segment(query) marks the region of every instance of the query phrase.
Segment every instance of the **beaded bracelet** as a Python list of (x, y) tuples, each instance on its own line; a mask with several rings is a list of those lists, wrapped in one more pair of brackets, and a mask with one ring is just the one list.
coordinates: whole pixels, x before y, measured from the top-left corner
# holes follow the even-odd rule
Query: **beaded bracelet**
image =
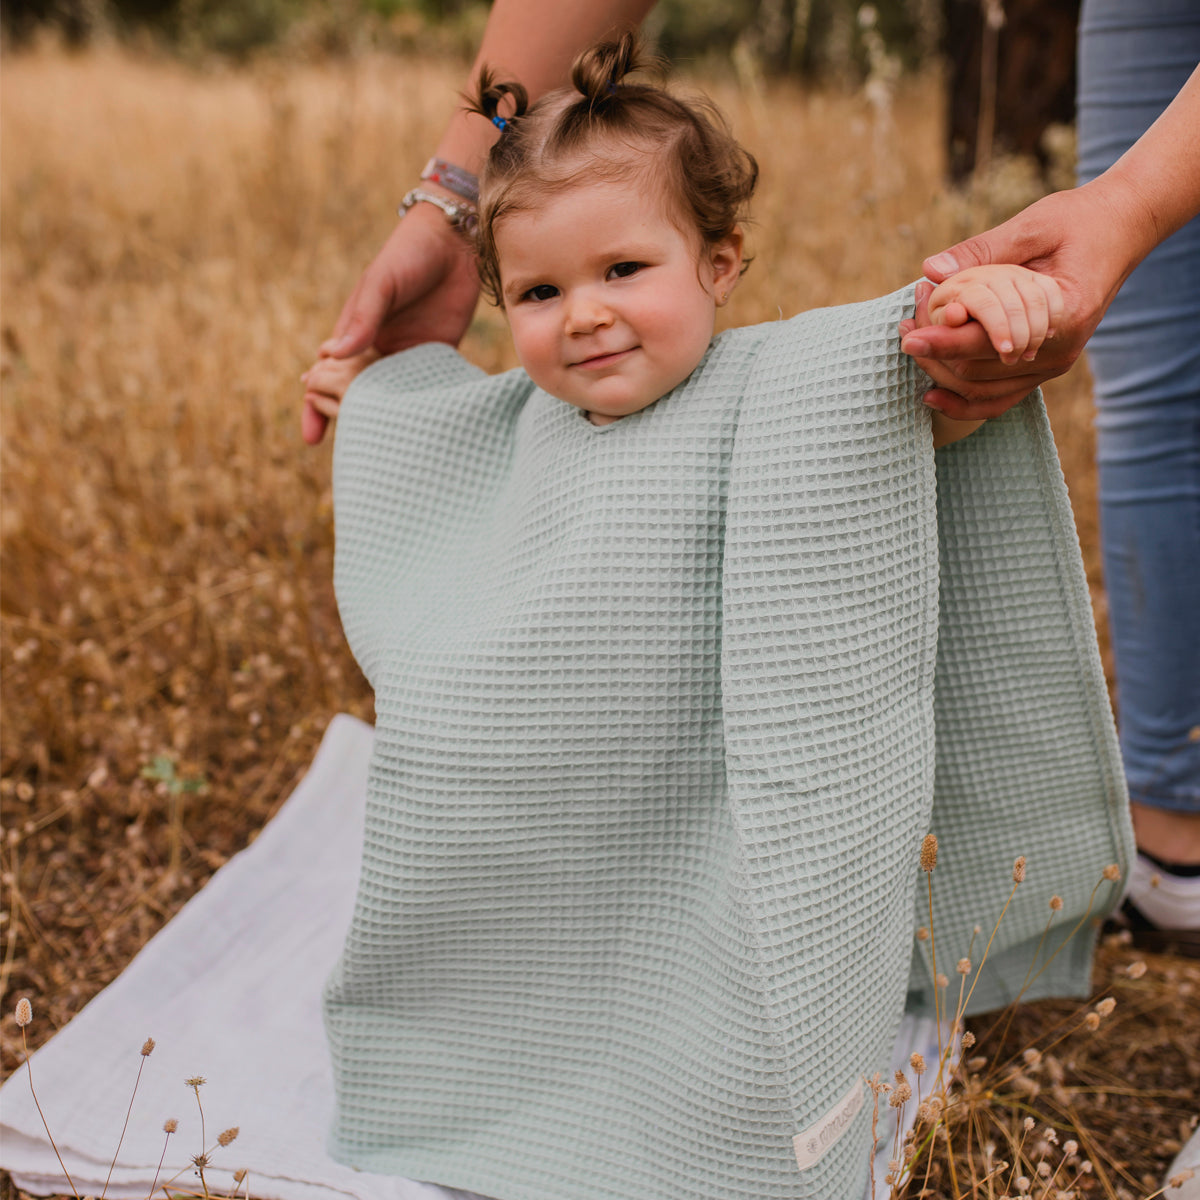
[(478, 177), (461, 167), (440, 158), (434, 157), (427, 162), (420, 175), (420, 180), (435, 183), (474, 205), (478, 203)]
[(476, 227), (478, 214), (475, 206), (469, 203), (450, 200), (418, 188), (410, 190), (402, 200), (397, 213), (402, 219), (418, 202), (425, 202), (438, 208), (445, 214), (450, 225), (458, 231), (471, 234)]

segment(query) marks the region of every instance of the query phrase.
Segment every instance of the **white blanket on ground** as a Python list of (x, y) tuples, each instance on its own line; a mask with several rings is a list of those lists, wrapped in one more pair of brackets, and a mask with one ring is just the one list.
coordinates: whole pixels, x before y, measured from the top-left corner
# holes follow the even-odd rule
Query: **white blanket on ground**
[[(210, 1147), (221, 1129), (239, 1126), (238, 1140), (214, 1153), (209, 1187), (232, 1188), (231, 1171), (248, 1168), (250, 1196), (308, 1200), (340, 1194), (366, 1200), (442, 1200), (459, 1192), (355, 1171), (332, 1161), (324, 1150), (332, 1103), (331, 1074), (321, 1022), (321, 986), (341, 948), (352, 909), (360, 859), (366, 772), (372, 736), (370, 726), (342, 714), (331, 723), (312, 768), (275, 819), (148, 944), (117, 980), (33, 1058), (34, 1086), (79, 1194), (100, 1193), (119, 1138), (144, 1039), (152, 1035), (158, 1044), (146, 1064), (108, 1197), (146, 1196), (164, 1146), (163, 1121), (176, 1116), (179, 1126), (167, 1149), (167, 1178), (201, 1150), (200, 1116), (186, 1078), (201, 1074), (207, 1081), (200, 1090)], [(42, 1128), (23, 1068), (7, 1082), (0, 1097), (1, 1160), (22, 1189), (40, 1193), (69, 1191)], [(197, 1183), (189, 1166), (177, 1185), (188, 1188)]]
[[(470, 1200), (470, 1194), (420, 1182), (357, 1171), (334, 1162), (324, 1150), (332, 1106), (332, 1081), (320, 1011), (321, 987), (343, 944), (357, 883), (371, 728), (344, 714), (333, 719), (310, 771), (259, 838), (235, 858), (151, 941), (118, 978), (33, 1057), (34, 1084), (68, 1170), (80, 1194), (102, 1194), (147, 1036), (158, 1044), (145, 1065), (127, 1132), (106, 1195), (114, 1200), (146, 1197), (164, 1147), (163, 1121), (178, 1118), (159, 1184), (184, 1168), (174, 1187), (191, 1189), (196, 1183), (189, 1159), (201, 1150), (200, 1116), (186, 1079), (199, 1074), (207, 1079), (201, 1090), (209, 1149), (222, 1129), (239, 1126), (236, 1142), (214, 1153), (209, 1188), (232, 1191), (232, 1171), (247, 1168), (249, 1193), (258, 1200)], [(31, 1097), (24, 1067), (0, 1091), (0, 1165), (12, 1173), (17, 1187), (34, 1194), (70, 1192)], [(935, 1038), (929, 1022), (906, 1021), (896, 1045), (895, 1067)]]

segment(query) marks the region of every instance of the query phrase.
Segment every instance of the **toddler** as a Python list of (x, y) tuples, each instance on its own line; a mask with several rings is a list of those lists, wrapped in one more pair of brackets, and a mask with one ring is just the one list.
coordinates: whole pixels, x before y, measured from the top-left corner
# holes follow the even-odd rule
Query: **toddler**
[[(755, 161), (732, 137), (719, 113), (701, 102), (684, 103), (657, 88), (619, 83), (636, 66), (630, 38), (617, 53), (585, 57), (575, 68), (576, 93), (551, 94), (527, 113), (520, 85), (493, 85), (485, 78), (476, 110), (504, 126), (483, 182), (478, 233), (479, 269), (486, 292), (508, 317), (518, 359), (533, 382), (545, 392), (581, 409), (591, 424), (604, 425), (646, 408), (687, 380), (710, 347), (717, 308), (726, 305), (745, 268), (742, 224), (758, 176)], [(1062, 295), (1055, 279), (1013, 264), (967, 269), (935, 288), (928, 304), (932, 323), (958, 325), (977, 319), (1004, 361), (1032, 360), (1062, 314)], [(377, 357), (373, 352), (348, 360), (322, 358), (302, 377), (318, 411), (335, 417), (345, 389), (356, 374)], [(946, 445), (968, 435), (979, 423), (953, 421), (933, 412), (934, 445)], [(519, 97), (513, 117), (498, 116), (504, 95)]]
[[(848, 1200), (865, 1187), (870, 1123), (862, 1079), (883, 1069), (904, 1007), (926, 1006), (936, 985), (920, 956), (912, 976), (916, 850), (933, 819), (941, 839), (939, 956), (965, 956), (972, 926), (1009, 894), (1013, 856), (1054, 846), (1054, 890), (1086, 900), (1100, 867), (1124, 853), (1119, 776), (1083, 579), (1043, 412), (1034, 400), (940, 456), (936, 479), (918, 372), (896, 343), (913, 292), (714, 336), (714, 320), (744, 271), (742, 227), (757, 168), (710, 105), (627, 79), (637, 60), (629, 38), (583, 55), (566, 90), (527, 108), (521, 88), (482, 79), (476, 109), (502, 128), (481, 183), (477, 238), (482, 282), (507, 315), (522, 369), (488, 377), (443, 345), (424, 345), (375, 363), (346, 388), (356, 364), (320, 360), (306, 380), (331, 416), (345, 394), (334, 458), (338, 602), (348, 640), (376, 693), (376, 728), (356, 914), (324, 999), (338, 1098), (331, 1149), (351, 1165), (506, 1200)], [(1015, 266), (963, 272), (935, 290), (931, 310), (944, 322), (980, 321), (1001, 355), (1033, 357), (1062, 310), (1055, 281)], [(1012, 908), (974, 993), (979, 1005), (1001, 1003), (1043, 927), (1044, 900)], [(1087, 946), (1057, 957), (1034, 990), (1087, 989)], [(934, 417), (934, 442), (951, 443), (977, 427)]]

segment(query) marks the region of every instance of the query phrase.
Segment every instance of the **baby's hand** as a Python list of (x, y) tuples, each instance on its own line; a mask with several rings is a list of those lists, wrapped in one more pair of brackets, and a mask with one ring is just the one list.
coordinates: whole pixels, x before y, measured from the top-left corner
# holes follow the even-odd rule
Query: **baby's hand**
[(929, 300), (929, 312), (932, 323), (959, 327), (973, 318), (982, 325), (1000, 359), (1008, 365), (1033, 360), (1044, 341), (1053, 334), (1064, 312), (1064, 302), (1060, 287), (1054, 278), (1020, 266), (999, 264), (970, 268), (957, 273), (935, 288)]
[(381, 357), (373, 348), (348, 358), (335, 358), (323, 354), (300, 378), (305, 386), (304, 401), (306, 408), (310, 408), (329, 418), (336, 418), (343, 397), (352, 380), (363, 370)]

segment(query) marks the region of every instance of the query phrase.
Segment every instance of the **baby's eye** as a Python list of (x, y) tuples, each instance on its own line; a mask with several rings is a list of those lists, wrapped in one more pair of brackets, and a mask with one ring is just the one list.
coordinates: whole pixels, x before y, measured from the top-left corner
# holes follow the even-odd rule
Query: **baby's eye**
[(558, 289), (552, 285), (537, 285), (526, 292), (522, 297), (523, 300), (543, 301), (551, 299), (558, 295)]
[(609, 272), (610, 276), (617, 278), (624, 278), (632, 276), (640, 270), (643, 265), (638, 262), (630, 261), (628, 262), (620, 262), (611, 267)]

